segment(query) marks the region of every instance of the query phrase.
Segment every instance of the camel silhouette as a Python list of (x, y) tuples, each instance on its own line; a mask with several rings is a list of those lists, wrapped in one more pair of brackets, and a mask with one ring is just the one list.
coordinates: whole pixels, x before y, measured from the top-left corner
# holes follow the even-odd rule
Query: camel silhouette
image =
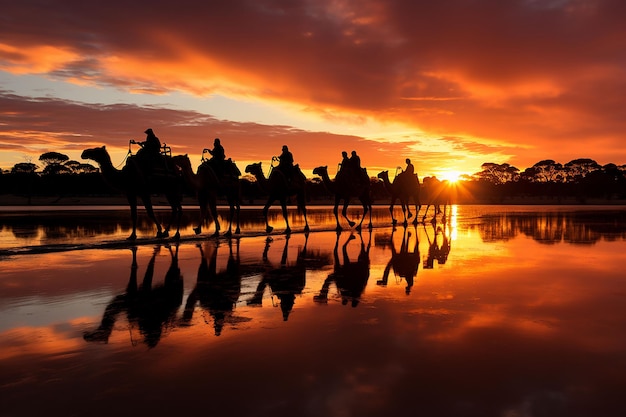
[[(144, 343), (151, 348), (156, 346), (165, 332), (175, 327), (175, 318), (183, 298), (183, 279), (178, 262), (178, 245), (174, 250), (167, 245), (171, 258), (171, 262), (162, 284), (153, 287), (153, 276), (156, 257), (162, 248), (158, 246), (154, 248), (141, 285), (137, 284), (137, 273), (138, 265), (136, 256), (137, 248), (132, 246), (132, 260), (130, 278), (125, 292), (113, 298), (106, 308), (99, 327), (92, 331), (86, 331), (83, 336), (85, 341), (107, 343), (119, 314), (125, 311), (132, 334), (132, 328), (138, 327)], [(137, 342), (131, 339), (132, 344)]]
[[(178, 239), (180, 235), (179, 229), (182, 216), (182, 202), (183, 184), (182, 177), (172, 172), (167, 172), (162, 175), (155, 175), (153, 180), (148, 180), (137, 163), (129, 159), (121, 170), (115, 168), (111, 162), (111, 158), (105, 146), (83, 150), (81, 158), (95, 161), (100, 167), (101, 174), (112, 187), (124, 193), (130, 206), (132, 225), (132, 231), (127, 240), (135, 240), (137, 236), (137, 196), (141, 199), (146, 210), (148, 216), (156, 226), (157, 230), (156, 238), (169, 237), (169, 230), (173, 222), (176, 222), (176, 233), (174, 237)], [(164, 229), (156, 217), (153, 208), (151, 196), (154, 192), (164, 194), (171, 208), (171, 216), (168, 224)]]
[(241, 281), (239, 247), (239, 240), (236, 240), (236, 253), (233, 252), (232, 240), (228, 241), (229, 254), (226, 268), (218, 271), (217, 266), (218, 242), (207, 242), (203, 245), (198, 244), (201, 256), (201, 262), (198, 269), (196, 285), (190, 293), (187, 299), (182, 319), (182, 325), (187, 325), (191, 322), (196, 304), (199, 304), (202, 309), (209, 313), (213, 321), (215, 335), (219, 336), (226, 324), (235, 324), (251, 320), (249, 318), (235, 317), (234, 311), (241, 292)]
[(387, 286), (389, 275), (392, 269), (395, 275), (405, 279), (406, 283), (406, 287), (405, 291), (408, 296), (414, 283), (414, 279), (417, 274), (420, 262), (419, 242), (416, 229), (414, 230), (415, 236), (413, 248), (410, 250), (409, 245), (411, 237), (411, 233), (406, 226), (403, 230), (402, 242), (400, 248), (400, 252), (396, 251), (395, 243), (393, 237), (396, 228), (393, 228), (389, 241), (391, 248), (392, 254), (391, 258), (385, 268), (382, 279), (377, 281), (377, 285)]
[(351, 240), (357, 238), (351, 233), (342, 246), (343, 265), (338, 252), (340, 234), (338, 232), (333, 252), (334, 264), (333, 271), (325, 280), (319, 293), (314, 296), (314, 302), (325, 304), (328, 302), (328, 296), (330, 285), (334, 283), (336, 288), (340, 295), (342, 304), (346, 306), (349, 302), (352, 307), (357, 307), (360, 302), (361, 297), (366, 287), (369, 278), (370, 264), (369, 252), (371, 247), (371, 233), (366, 247), (362, 236), (359, 232), (360, 244), (360, 250), (356, 261), (350, 261), (350, 259), (347, 247)]
[(423, 181), (423, 196), (422, 200), (426, 202), (426, 207), (421, 221), (425, 221), (430, 208), (433, 207), (434, 212), (432, 222), (436, 222), (437, 215), (442, 214), (442, 222), (446, 223), (447, 215), (447, 210), (451, 204), (451, 193), (449, 181), (446, 180), (442, 181), (433, 176), (434, 177), (425, 177)]
[(286, 225), (285, 233), (291, 233), (291, 229), (289, 225), (287, 209), (287, 201), (289, 197), (295, 195), (297, 199), (297, 203), (298, 211), (303, 215), (305, 222), (304, 232), (309, 232), (309, 228), (306, 210), (306, 179), (304, 175), (297, 166), (295, 166), (296, 172), (290, 182), (280, 169), (272, 169), (267, 179), (263, 172), (261, 162), (251, 164), (246, 167), (245, 172), (254, 175), (259, 185), (268, 195), (268, 199), (263, 209), (263, 213), (266, 224), (266, 232), (270, 233), (273, 229), (268, 220), (268, 214), (269, 208), (277, 199), (281, 204), (282, 212)]
[[(336, 221), (336, 231), (342, 231), (338, 214), (338, 206), (343, 199), (342, 215), (351, 227), (356, 226), (356, 230), (360, 231), (362, 228), (362, 224), (369, 211), (370, 216), (369, 223), (369, 228), (373, 229), (371, 207), (372, 209), (370, 186), (369, 178), (365, 170), (363, 170), (363, 178), (356, 178), (348, 172), (344, 172), (340, 171), (332, 181), (329, 177), (327, 166), (320, 166), (313, 169), (313, 174), (320, 176), (328, 191), (334, 195), (334, 207), (333, 211)], [(361, 202), (363, 209), (363, 214), (358, 224), (347, 217), (347, 211), (351, 197), (357, 197)]]
[(394, 205), (396, 200), (400, 200), (403, 215), (404, 219), (403, 224), (405, 226), (409, 225), (407, 220), (414, 216), (410, 209), (410, 202), (411, 198), (415, 207), (415, 216), (412, 224), (418, 224), (418, 214), (421, 207), (420, 198), (420, 186), (417, 174), (410, 174), (402, 173), (397, 176), (392, 183), (389, 179), (389, 175), (388, 171), (382, 171), (376, 176), (382, 180), (385, 187), (391, 196), (391, 202), (389, 208), (393, 225), (397, 224), (397, 220), (394, 216)]
[(217, 212), (217, 197), (221, 195), (225, 196), (229, 206), (228, 229), (223, 235), (228, 237), (232, 236), (233, 218), (236, 223), (235, 234), (240, 234), (240, 205), (241, 197), (239, 176), (241, 172), (231, 160), (223, 161), (229, 164), (230, 170), (226, 175), (218, 176), (207, 159), (202, 163), (194, 174), (188, 155), (179, 155), (172, 157), (173, 164), (180, 169), (186, 182), (196, 193), (200, 210), (200, 218), (197, 227), (194, 228), (194, 232), (199, 235), (202, 231), (202, 224), (209, 219), (209, 213), (213, 219), (215, 230), (213, 236), (219, 236), (221, 228)]

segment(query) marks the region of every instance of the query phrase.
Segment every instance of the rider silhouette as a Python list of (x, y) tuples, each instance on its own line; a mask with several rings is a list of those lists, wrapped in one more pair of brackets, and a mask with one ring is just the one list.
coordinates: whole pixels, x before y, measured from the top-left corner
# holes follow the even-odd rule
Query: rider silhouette
[(407, 166), (404, 172), (405, 172), (407, 176), (415, 174), (414, 173), (414, 167), (409, 158), (406, 158), (405, 162), (407, 163)]
[(279, 158), (279, 163), (277, 167), (279, 169), (284, 173), (288, 181), (290, 181), (293, 173), (294, 167), (294, 161), (292, 153), (288, 149), (287, 145), (283, 145), (281, 155), (277, 158)]
[(144, 173), (147, 177), (152, 177), (156, 167), (160, 167), (165, 168), (164, 158), (161, 154), (161, 143), (158, 137), (154, 134), (153, 129), (149, 128), (143, 132), (147, 135), (146, 140), (138, 143), (141, 148), (136, 154), (137, 162)]
[(211, 160), (212, 159), (216, 161), (224, 161), (225, 159), (225, 152), (223, 147), (219, 138), (215, 138), (214, 141), (213, 149), (208, 151), (212, 156)]
[(216, 172), (219, 178), (224, 174), (225, 170), (225, 153), (224, 148), (221, 144), (219, 137), (214, 139), (213, 149), (209, 149), (208, 151), (212, 156), (210, 160), (209, 160), (211, 165)]
[(360, 158), (354, 150), (351, 152), (351, 156), (349, 160), (351, 167), (355, 170), (353, 171), (357, 173), (359, 172), (361, 168), (361, 163)]

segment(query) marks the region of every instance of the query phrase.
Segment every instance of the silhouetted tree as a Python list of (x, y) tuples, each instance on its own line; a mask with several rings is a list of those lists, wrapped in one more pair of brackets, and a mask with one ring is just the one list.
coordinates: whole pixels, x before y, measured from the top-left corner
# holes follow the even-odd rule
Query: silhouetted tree
[(534, 171), (534, 180), (537, 182), (563, 182), (565, 178), (564, 172), (562, 164), (558, 163), (553, 160), (549, 160), (540, 161), (533, 165)]
[(503, 184), (507, 182), (516, 181), (519, 179), (519, 169), (507, 163), (500, 164), (494, 163), (485, 163), (481, 165), (482, 171), (481, 171), (473, 175), (480, 180), (483, 180), (493, 184)]
[(58, 164), (62, 164), (70, 159), (67, 155), (57, 152), (47, 152), (40, 155), (39, 160), (43, 162), (46, 166), (51, 165)]
[(571, 181), (578, 181), (583, 178), (590, 173), (598, 170), (602, 168), (596, 161), (588, 158), (579, 158), (581, 159), (576, 159), (569, 162), (564, 165), (564, 171), (566, 176), (566, 180)]
[(18, 163), (13, 166), (11, 170), (12, 175), (13, 174), (28, 174), (33, 173), (39, 168), (36, 164), (28, 162), (21, 162), (23, 163)]

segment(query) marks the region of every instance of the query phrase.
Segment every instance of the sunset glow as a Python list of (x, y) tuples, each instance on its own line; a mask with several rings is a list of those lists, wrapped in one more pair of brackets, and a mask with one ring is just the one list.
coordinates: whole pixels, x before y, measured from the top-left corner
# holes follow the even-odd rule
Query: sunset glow
[(543, 2), (515, 0), (471, 3), (461, 0), (430, 2), (296, 0), (288, 6), (271, 1), (231, 1), (220, 5), (198, 4), (173, 11), (170, 2), (109, 2), (77, 8), (70, 4), (58, 4), (48, 13), (31, 13), (40, 4), (27, 0), (3, 4), (4, 23), (0, 28), (0, 168), (7, 170), (19, 162), (35, 161), (42, 152), (57, 151), (77, 160), (85, 147), (106, 145), (116, 162), (124, 159), (130, 139), (140, 139), (148, 126), (177, 153), (188, 153), (197, 164), (202, 151), (217, 136), (223, 140), (227, 156), (242, 164), (262, 161), (266, 166), (286, 143), (307, 175), (318, 165), (336, 166), (343, 150), (356, 150), (371, 174), (401, 166), (410, 157), (421, 177), (434, 175), (454, 182), (459, 175), (477, 173), (484, 162), (507, 163), (522, 169), (549, 158), (564, 164), (576, 158), (591, 158), (601, 164), (626, 162), (626, 149), (621, 144), (626, 121), (623, 115), (625, 86), (623, 3), (608, 0)]

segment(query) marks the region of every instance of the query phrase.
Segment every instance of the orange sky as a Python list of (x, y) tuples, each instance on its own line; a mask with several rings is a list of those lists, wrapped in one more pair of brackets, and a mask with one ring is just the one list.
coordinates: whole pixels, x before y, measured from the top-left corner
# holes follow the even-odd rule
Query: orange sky
[(475, 173), (483, 162), (509, 163), (523, 169), (545, 158), (564, 163), (577, 158), (591, 158), (601, 163), (626, 164), (626, 153), (621, 135), (626, 129), (626, 3), (620, 0), (446, 0), (434, 2), (391, 0), (269, 0), (213, 2), (162, 1), (50, 2), (24, 0), (2, 4), (0, 37), (0, 167), (6, 169), (51, 150), (77, 158), (83, 148), (106, 144), (115, 162), (123, 159), (129, 139), (141, 139), (148, 126), (177, 153), (189, 153), (198, 161), (202, 149), (211, 146), (213, 137), (221, 137), (228, 156), (240, 163), (263, 161), (265, 165), (287, 143), (304, 171), (326, 164), (334, 174), (342, 150), (356, 150), (372, 176), (381, 169), (394, 169), (410, 156), (422, 177), (451, 170)]

